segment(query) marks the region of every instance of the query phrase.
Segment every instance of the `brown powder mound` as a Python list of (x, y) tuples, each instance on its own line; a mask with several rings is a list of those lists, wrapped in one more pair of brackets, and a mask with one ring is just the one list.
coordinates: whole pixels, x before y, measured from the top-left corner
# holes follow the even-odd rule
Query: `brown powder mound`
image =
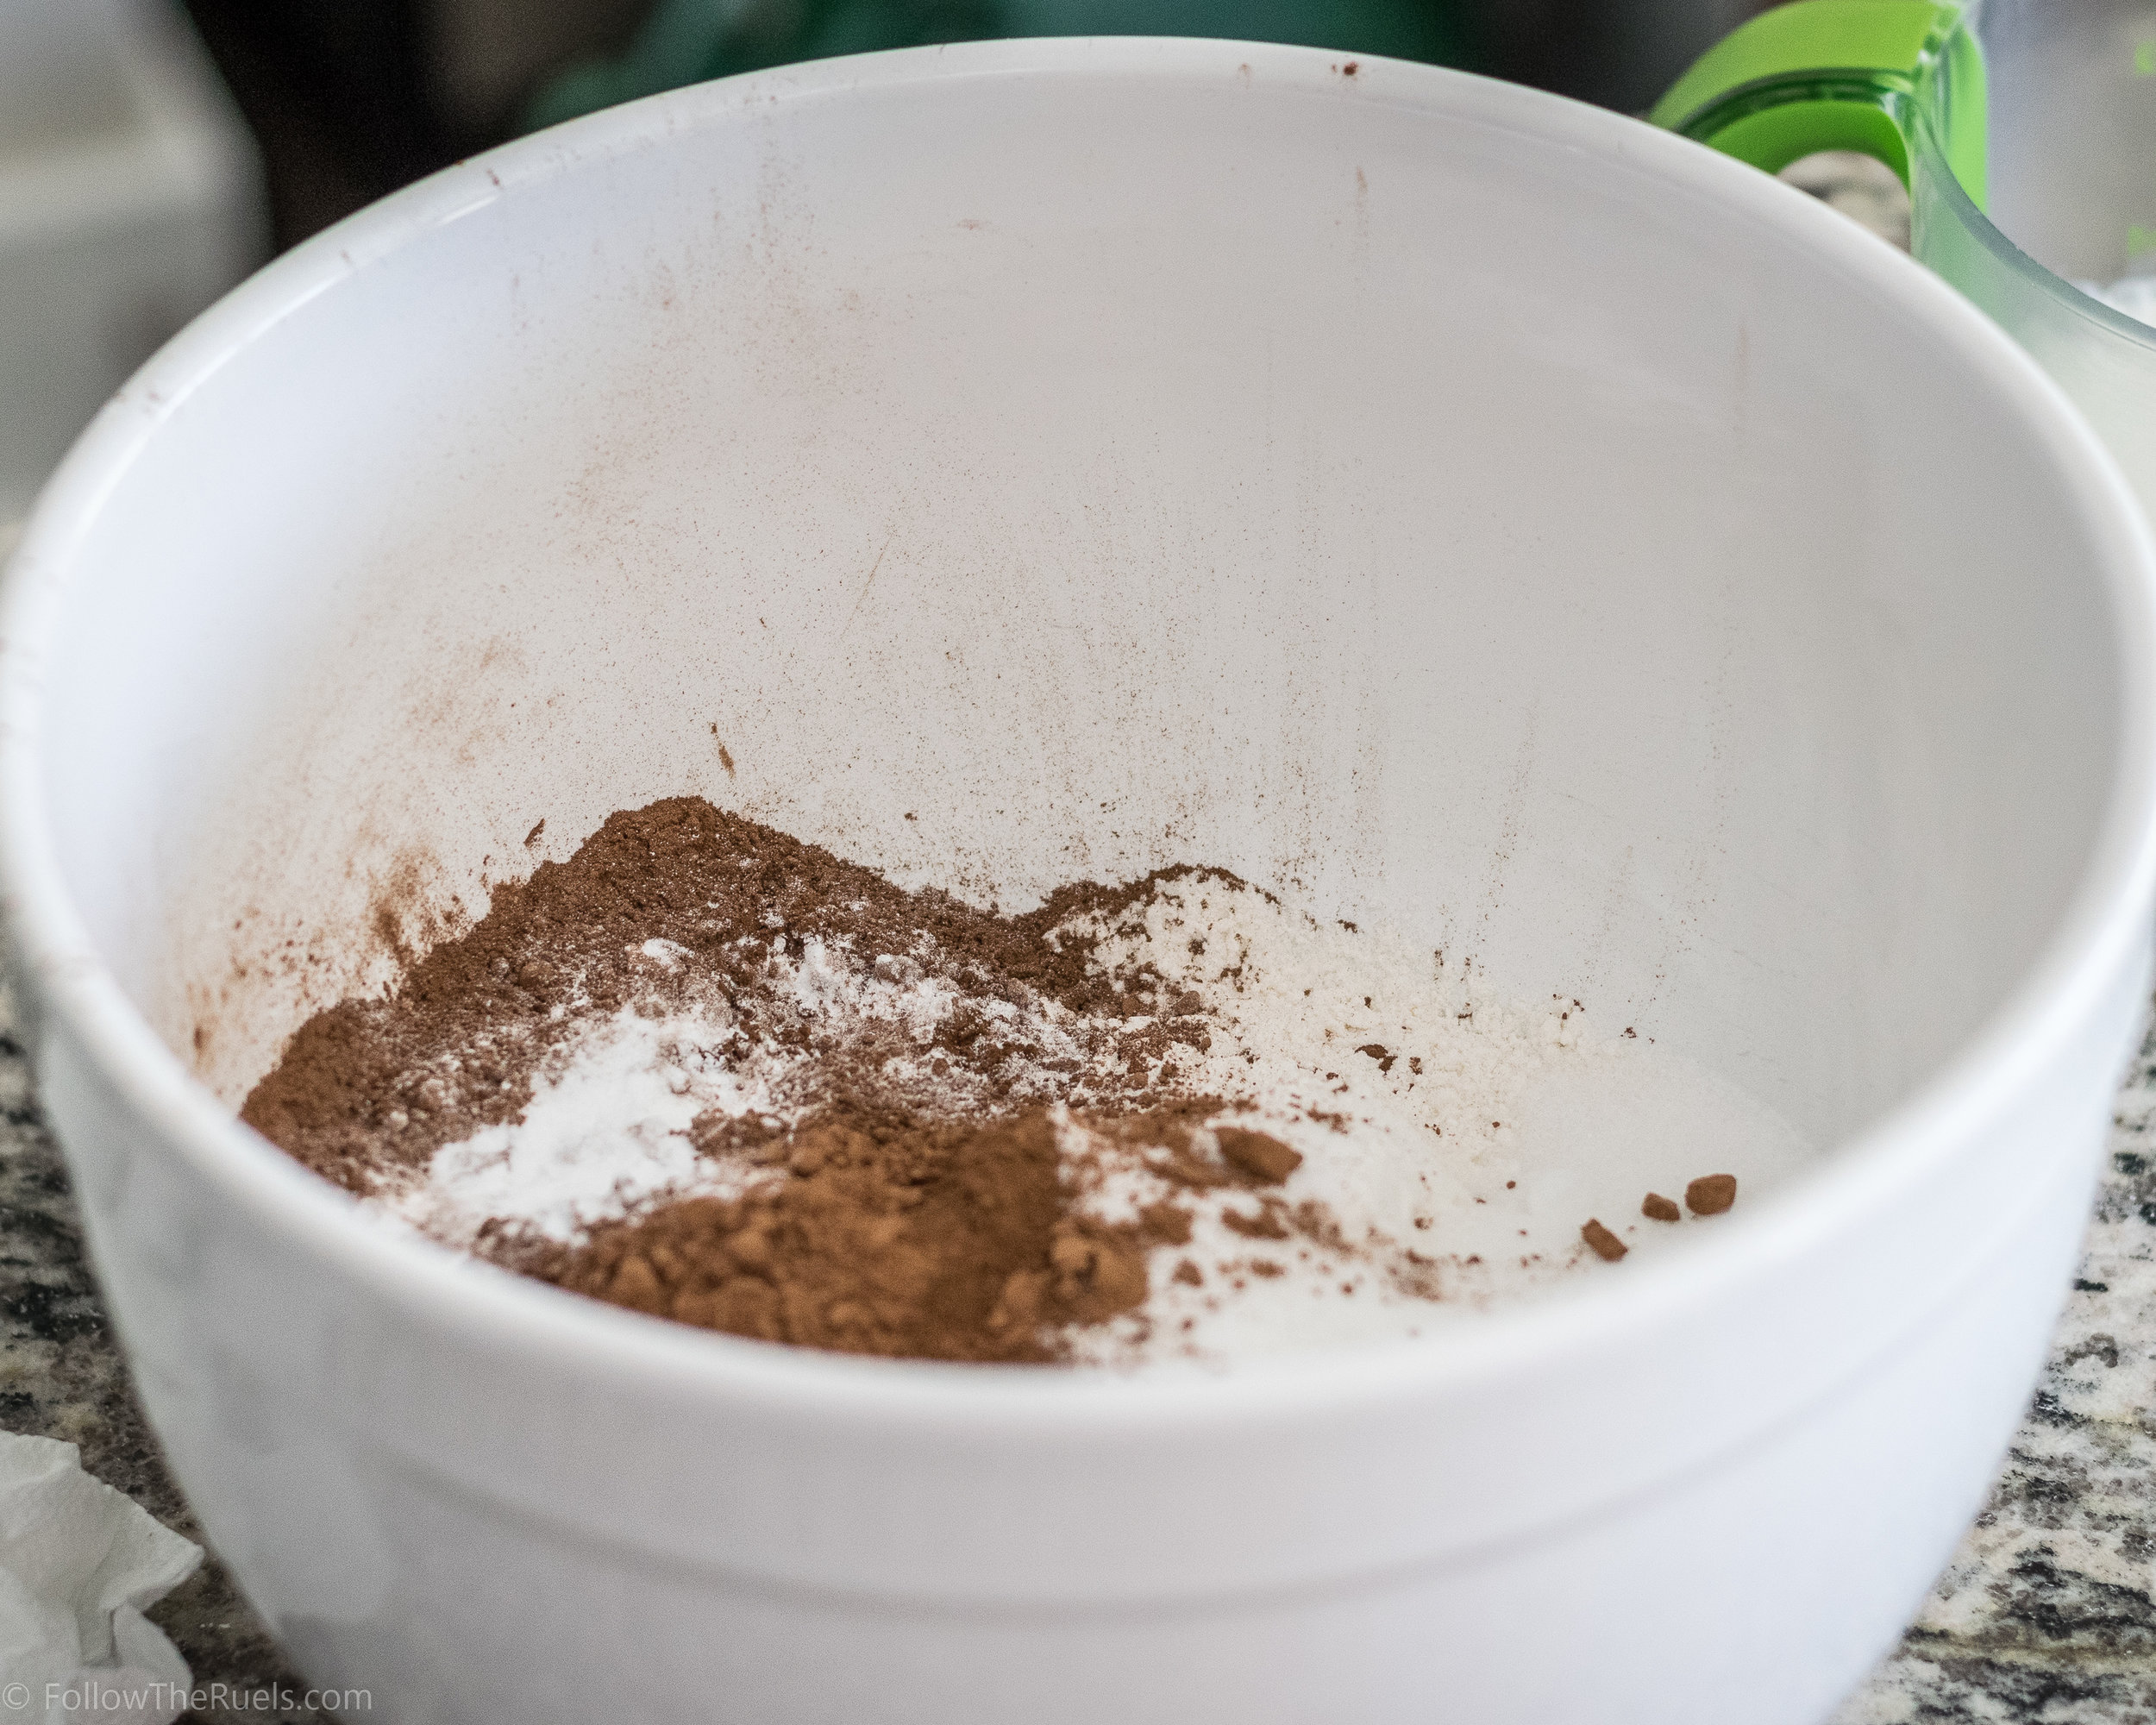
[[(721, 994), (745, 1041), (805, 1047), (810, 1036), (791, 1000), (778, 998), (765, 982), (774, 946), (798, 957), (810, 938), (839, 943), (949, 979), (980, 1002), (955, 1012), (937, 1037), (948, 1064), (992, 1092), (1015, 1049), (995, 1033), (987, 1004), (1036, 992), (1095, 1019), (1095, 1037), (1115, 1039), (1127, 1072), (1111, 1090), (1144, 1090), (1182, 1042), (1203, 1046), (1205, 1024), (1163, 991), (1156, 974), (1105, 975), (1085, 941), (1051, 941), (1050, 930), (1082, 912), (1106, 915), (1145, 896), (1171, 869), (1116, 888), (1081, 882), (1060, 888), (1037, 911), (1012, 918), (969, 906), (937, 890), (905, 893), (878, 873), (774, 829), (686, 797), (612, 815), (567, 863), (543, 862), (526, 881), (498, 886), (485, 919), (415, 963), (387, 1000), (344, 1001), (310, 1019), (244, 1103), (241, 1118), (318, 1173), (364, 1195), (390, 1170), (422, 1169), (436, 1148), (520, 1117), (548, 1055), (583, 1031), (592, 1013), (630, 1005), (655, 1014), (697, 984)], [(691, 961), (670, 972), (641, 950), (651, 942), (669, 943)], [(874, 1069), (893, 1050), (865, 1049), (843, 1064)], [(1096, 1104), (1112, 1098), (1081, 1089), (1071, 1100)]]
[(687, 1199), (595, 1232), (586, 1245), (536, 1255), (525, 1267), (561, 1286), (630, 1308), (743, 1336), (884, 1357), (1039, 1364), (1062, 1356), (1050, 1337), (1061, 1326), (1096, 1324), (1138, 1308), (1149, 1293), (1145, 1251), (1188, 1236), (1188, 1217), (1171, 1206), (1156, 1207), (1134, 1225), (1111, 1226), (1071, 1213), (1061, 1179), (1056, 1137), (1044, 1109), (977, 1125), (834, 1112), (794, 1131), (786, 1141), (787, 1178), (736, 1200)]
[[(1163, 1201), (1116, 1225), (1083, 1213), (1084, 1172), (1061, 1154), (1048, 1103), (1071, 1104), (1101, 1141), (1138, 1155), (1175, 1188), (1257, 1194), (1258, 1208), (1233, 1224), (1252, 1239), (1287, 1239), (1290, 1213), (1258, 1189), (1282, 1182), (1301, 1157), (1266, 1133), (1221, 1126), (1206, 1153), (1193, 1132), (1225, 1110), (1220, 1099), (1178, 1094), (1175, 1051), (1208, 1045), (1207, 1022), (1149, 969), (1109, 974), (1070, 919), (1114, 916), (1181, 869), (1116, 887), (1069, 885), (1029, 914), (1006, 918), (931, 890), (907, 894), (868, 868), (693, 798), (616, 814), (569, 859), (496, 889), (486, 917), (414, 963), (386, 999), (342, 1002), (309, 1020), (247, 1101), (241, 1118), (317, 1171), (363, 1195), (420, 1178), (436, 1149), (521, 1119), (538, 1085), (599, 1023), (626, 1008), (651, 1020), (690, 1011), (714, 1042), (699, 1056), (777, 1075), (779, 1113), (698, 1113), (686, 1136), (705, 1164), (736, 1175), (733, 1196), (673, 1196), (563, 1244), (497, 1217), (469, 1245), (479, 1254), (596, 1299), (743, 1336), (887, 1357), (1026, 1364), (1064, 1357), (1061, 1332), (1137, 1312), (1148, 1295), (1146, 1253), (1190, 1239), (1190, 1212)], [(957, 997), (925, 1046), (901, 1022), (820, 1018), (799, 992), (811, 944), (894, 988), (929, 978)], [(1311, 1239), (1324, 1218), (1294, 1222)]]

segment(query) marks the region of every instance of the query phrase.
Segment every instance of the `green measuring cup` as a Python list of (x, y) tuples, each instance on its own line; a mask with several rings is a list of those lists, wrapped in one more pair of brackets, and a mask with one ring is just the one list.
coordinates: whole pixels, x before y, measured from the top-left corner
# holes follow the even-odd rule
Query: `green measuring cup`
[(1989, 313), (2053, 374), (2110, 447), (2151, 514), (2156, 517), (2156, 329), (2118, 308), (2138, 304), (2156, 318), (2156, 0), (1983, 0), (1965, 6), (1933, 0), (1798, 0), (1756, 17), (1708, 51), (1655, 108), (1653, 121), (1773, 172), (1820, 149), (1862, 149), (1893, 167), (1910, 190), (1913, 253)]

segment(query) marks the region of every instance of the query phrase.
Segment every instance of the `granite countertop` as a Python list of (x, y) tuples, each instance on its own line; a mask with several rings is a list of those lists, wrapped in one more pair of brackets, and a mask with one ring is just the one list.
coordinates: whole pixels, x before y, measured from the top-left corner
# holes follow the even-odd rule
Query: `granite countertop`
[[(2156, 1725), (2156, 1035), (2147, 1038), (2119, 1095), (2101, 1192), (2080, 1267), (2038, 1388), (1989, 1501), (1896, 1651), (1833, 1716), (1830, 1725)], [(66, 1172), (41, 1118), (28, 1064), (0, 1000), (0, 1427), (78, 1444), (85, 1466), (194, 1540), (204, 1537), (172, 1481), (140, 1410), (86, 1263)], [(213, 1554), (200, 1571), (149, 1614), (190, 1661), (198, 1687), (222, 1684), (239, 1703), (185, 1716), (216, 1725), (296, 1725), (327, 1716), (274, 1705), (274, 1694), (305, 1691)], [(1846, 160), (1789, 176), (1888, 236), (1906, 242), (1906, 203), (1871, 164)]]

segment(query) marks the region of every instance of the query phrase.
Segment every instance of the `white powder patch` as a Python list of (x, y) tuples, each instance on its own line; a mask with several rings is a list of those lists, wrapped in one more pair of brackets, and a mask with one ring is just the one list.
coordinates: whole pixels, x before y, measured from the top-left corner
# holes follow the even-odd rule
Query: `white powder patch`
[(724, 1030), (706, 1018), (650, 1020), (625, 1011), (598, 1019), (552, 1075), (536, 1088), (520, 1120), (489, 1127), (435, 1151), (423, 1180), (383, 1200), (399, 1217), (452, 1244), (467, 1244), (489, 1219), (505, 1218), (542, 1237), (564, 1242), (661, 1197), (723, 1189), (720, 1170), (696, 1152), (686, 1134), (697, 1113), (713, 1105), (739, 1114), (770, 1103), (756, 1074), (735, 1070), (720, 1052)]

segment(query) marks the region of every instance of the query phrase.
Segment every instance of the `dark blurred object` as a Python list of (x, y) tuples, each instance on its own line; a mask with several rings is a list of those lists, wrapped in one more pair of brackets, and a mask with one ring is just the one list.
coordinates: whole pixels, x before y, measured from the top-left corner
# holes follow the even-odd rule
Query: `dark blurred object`
[(428, 97), (424, 80), (419, 0), (187, 0), (187, 9), (262, 147), (267, 169), (275, 243), (281, 250), (321, 227), (454, 159), (458, 149)]
[(690, 78), (812, 55), (980, 35), (1087, 30), (1213, 34), (1293, 41), (1457, 65), (1629, 111), (1643, 112), (1700, 52), (1762, 6), (1759, 0), (185, 0), (264, 148), (279, 248), (429, 170), (509, 136), (520, 116), (546, 118)]
[(1162, 35), (1234, 38), (1306, 45), (1458, 66), (1474, 63), (1458, 0), (661, 0), (621, 54), (587, 61), (543, 88), (527, 111), (523, 123), (531, 129), (661, 91), (778, 65), (868, 51), (997, 38), (1083, 35)]
[(266, 159), (276, 244), (280, 250), (376, 198), (509, 135), (511, 117), (537, 80), (571, 60), (619, 44), (649, 10), (650, 0), (185, 0), (185, 6), (260, 141)]
[(1643, 115), (1706, 48), (1775, 0), (1472, 0), (1472, 10), (1489, 49), (1490, 69), (1501, 77), (1626, 112)]
[(542, 82), (576, 60), (620, 50), (652, 11), (653, 0), (426, 0), (429, 90), (452, 127), (461, 135), (496, 141), (508, 134), (514, 116)]

